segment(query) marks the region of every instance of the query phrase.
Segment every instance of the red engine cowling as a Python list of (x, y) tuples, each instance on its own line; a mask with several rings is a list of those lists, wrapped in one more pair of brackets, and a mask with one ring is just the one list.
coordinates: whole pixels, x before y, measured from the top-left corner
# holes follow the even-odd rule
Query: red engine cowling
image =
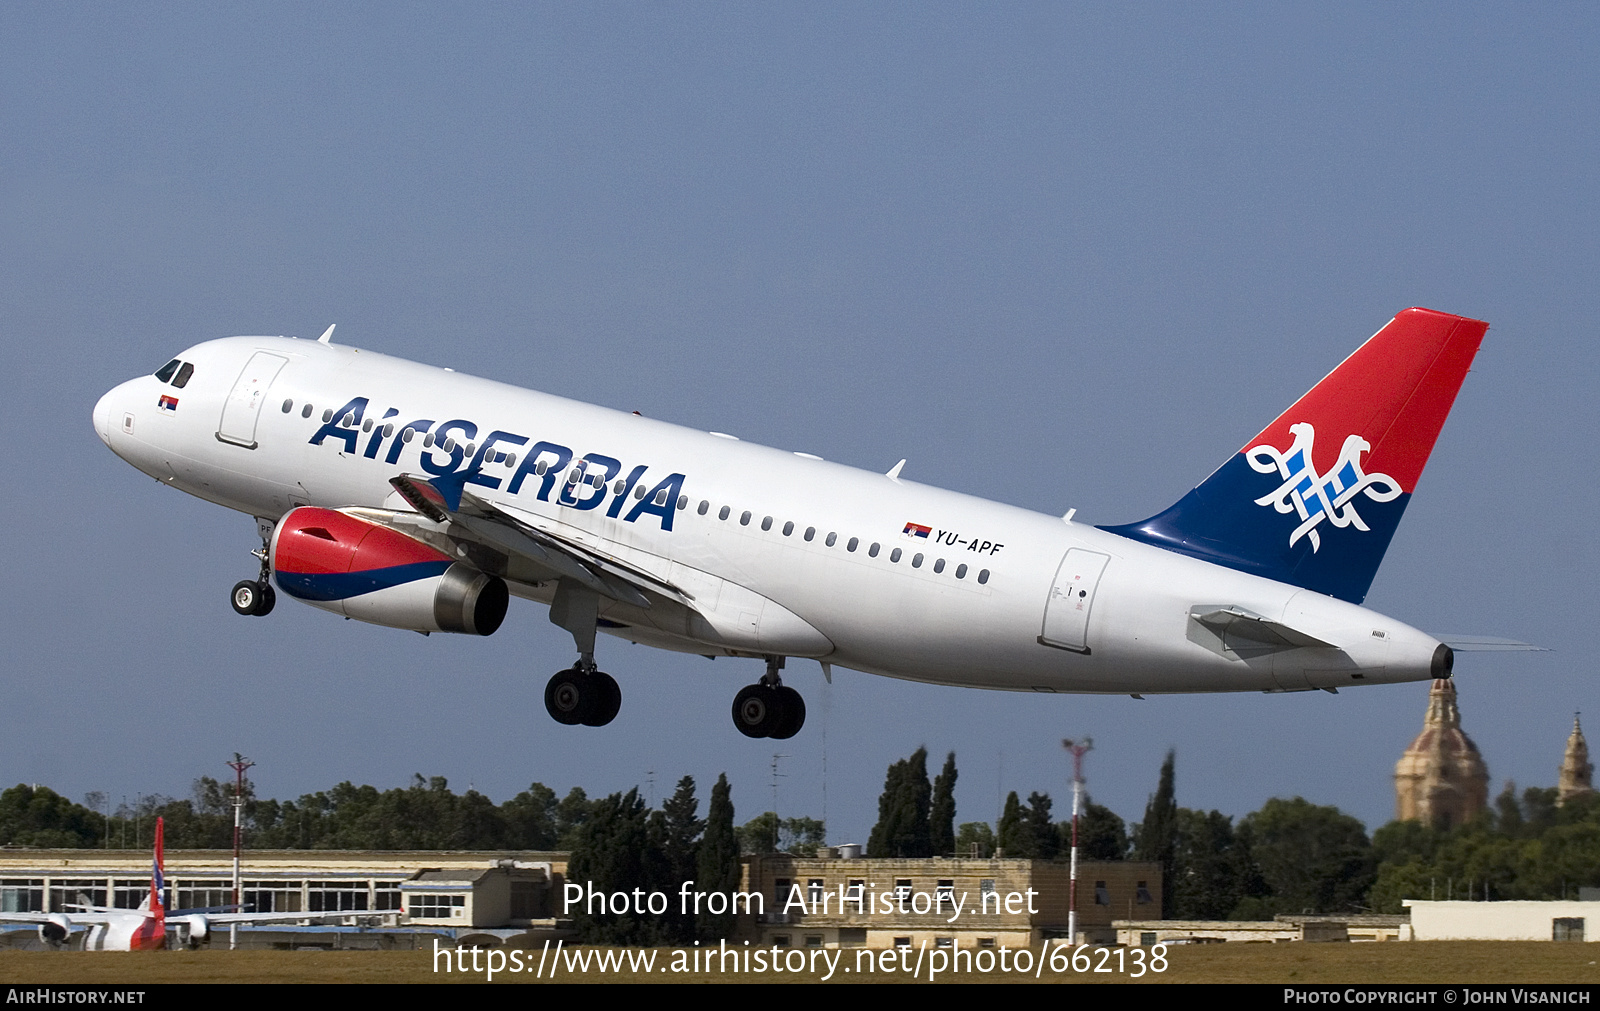
[(390, 528), (334, 510), (300, 506), (283, 517), (272, 534), (269, 557), (277, 583), (284, 592), (320, 608), (371, 623), (414, 630), (489, 635), (498, 629), (506, 614), (510, 594), (503, 580), (457, 561), (436, 548)]

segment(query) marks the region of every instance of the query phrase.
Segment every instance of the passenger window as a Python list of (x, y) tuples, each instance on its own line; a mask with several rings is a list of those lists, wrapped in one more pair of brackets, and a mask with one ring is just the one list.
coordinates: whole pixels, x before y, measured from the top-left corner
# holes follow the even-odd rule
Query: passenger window
[(619, 479), (613, 484), (613, 494), (618, 495), (622, 495), (626, 487), (626, 483), (624, 479)]
[(879, 553), (880, 547), (879, 543), (875, 542), (870, 545), (868, 552), (869, 556), (875, 558)]
[(703, 516), (709, 511), (709, 500), (702, 500), (697, 509), (697, 514)]
[(183, 363), (172, 381), (172, 385), (177, 388), (184, 388), (194, 373), (194, 366), (190, 363)]
[(435, 442), (435, 437), (433, 433), (429, 431), (424, 438), (424, 448), (432, 448)]
[(642, 483), (634, 488), (634, 498), (637, 500), (642, 500), (646, 494), (646, 490)]
[(536, 476), (542, 477), (548, 472), (548, 462), (543, 460), (539, 460), (535, 467), (535, 472)]
[(913, 556), (911, 564), (913, 568), (920, 568), (924, 558), (923, 554), (919, 552)]
[(313, 405), (307, 403), (302, 407), (301, 414), (302, 418), (309, 418), (314, 410)]
[(332, 420), (333, 414), (331, 407), (330, 409), (325, 409), (322, 416), (322, 421), (326, 424)]
[(770, 531), (773, 523), (773, 518), (770, 516), (765, 516), (761, 524), (761, 529), (764, 531)]
[(730, 514), (730, 507), (725, 505), (720, 510), (718, 516), (719, 516), (719, 520), (726, 521)]
[(791, 535), (794, 529), (794, 523), (791, 521), (787, 521), (782, 529), (783, 535), (787, 537)]
[(830, 532), (827, 537), (825, 543), (827, 547), (833, 547), (837, 540), (837, 534), (834, 532)]
[(859, 544), (859, 539), (855, 537), (851, 537), (847, 544), (847, 551), (852, 552), (856, 551)]
[[(514, 467), (516, 463), (517, 455), (515, 452), (508, 454), (502, 454), (502, 459), (507, 467)], [(387, 427), (386, 429), (386, 438), (388, 434)]]
[(890, 557), (890, 561), (893, 563), (898, 563), (902, 555), (902, 549), (897, 547), (892, 550)]
[(740, 520), (740, 524), (743, 526), (748, 526), (752, 517), (752, 513), (747, 510), (742, 513)]
[(402, 430), (401, 436), (402, 442), (408, 444), (412, 441), (416, 431), (409, 426)]
[(288, 414), (293, 410), (293, 399), (287, 399), (283, 402), (282, 409), (282, 413)]
[(989, 578), (990, 574), (989, 570), (984, 569), (979, 571), (978, 580), (978, 584), (986, 584)]
[(157, 379), (163, 383), (169, 382), (174, 374), (182, 363), (177, 358), (170, 361), (154, 374)]
[(391, 423), (385, 424), (382, 431), (383, 438), (387, 439), (393, 436), (394, 426), (392, 422)]
[(958, 565), (955, 573), (956, 579), (964, 579), (968, 568), (968, 567), (965, 563)]
[(805, 541), (809, 542), (813, 540), (815, 536), (816, 530), (814, 527), (808, 527), (803, 535)]
[(654, 504), (659, 507), (665, 505), (667, 501), (668, 493), (667, 489), (661, 489), (654, 497)]
[(945, 560), (941, 558), (936, 560), (933, 569), (934, 573), (942, 573), (945, 566)]
[(680, 495), (677, 501), (676, 506), (677, 511), (682, 511), (687, 508), (688, 502), (689, 501), (686, 495)]
[(365, 419), (362, 425), (362, 431), (365, 433), (370, 432), (374, 425), (374, 420), (370, 418)]

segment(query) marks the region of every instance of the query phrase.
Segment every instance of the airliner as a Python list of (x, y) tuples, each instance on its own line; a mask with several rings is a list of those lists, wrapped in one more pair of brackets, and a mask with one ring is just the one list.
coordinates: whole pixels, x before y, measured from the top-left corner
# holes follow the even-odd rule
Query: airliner
[(194, 947), (208, 941), (213, 927), (287, 923), (325, 922), (360, 917), (359, 911), (324, 912), (258, 913), (211, 909), (165, 910), (164, 818), (157, 817), (150, 891), (136, 909), (70, 904), (65, 912), (0, 912), (0, 923), (37, 924), (40, 941), (47, 947), (56, 950), (68, 944), (77, 928), (87, 928), (81, 944), (84, 950), (122, 951), (159, 950), (168, 947), (168, 933), (174, 933), (180, 945)]
[(232, 588), (232, 607), (244, 617), (270, 614), (278, 591), (343, 617), (428, 634), (493, 635), (515, 597), (548, 605), (550, 621), (573, 635), (577, 661), (548, 680), (545, 705), (558, 724), (604, 726), (619, 713), (621, 688), (596, 662), (597, 632), (666, 650), (763, 661), (765, 672), (733, 698), (732, 723), (748, 738), (791, 738), (805, 722), (805, 700), (781, 675), (789, 659), (815, 659), (831, 682), (833, 666), (912, 681), (1024, 692), (1129, 694), (1322, 690), (1450, 677), (1452, 645), (1361, 606), (1488, 324), (1428, 309), (1407, 308), (1172, 507), (1136, 523), (1096, 526), (919, 484), (894, 468), (877, 473), (338, 344), (330, 328), (318, 340), (243, 336), (208, 341), (107, 392), (92, 411), (96, 433), (114, 453), (159, 482), (257, 519), (259, 573)]

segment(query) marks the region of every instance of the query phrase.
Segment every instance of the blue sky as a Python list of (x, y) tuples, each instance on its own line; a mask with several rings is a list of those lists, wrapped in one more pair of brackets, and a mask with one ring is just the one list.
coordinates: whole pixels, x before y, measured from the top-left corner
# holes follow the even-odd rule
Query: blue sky
[(157, 486), (103, 449), (88, 422), (97, 395), (204, 339), (240, 333), (318, 334), (333, 321), (343, 342), (882, 471), (907, 456), (906, 477), (1095, 523), (1139, 520), (1176, 500), (1402, 307), (1420, 305), (1487, 319), (1492, 327), (1367, 603), (1428, 632), (1507, 635), (1555, 652), (1461, 657), (1461, 710), (1499, 785), (1552, 785), (1573, 710), (1594, 706), (1597, 235), (1597, 15), (1590, 5), (822, 5), (10, 5), (0, 12), (0, 291), (13, 508), (0, 536), (8, 665), (0, 726), (0, 782), (43, 782), (67, 794), (175, 794), (244, 751), (262, 793), (285, 798), (347, 780), (394, 787), (420, 771), (504, 800), (533, 781), (603, 792), (729, 773), (741, 821), (771, 806), (775, 750), (780, 814), (827, 815), (833, 843), (866, 838), (887, 764), (921, 746), (959, 754), (958, 820), (994, 819), (1005, 791), (1048, 790), (1067, 808), (1065, 736), (1094, 735), (1090, 792), (1137, 821), (1167, 748), (1177, 749), (1179, 803), (1241, 816), (1275, 795), (1337, 805), (1375, 826), (1391, 816), (1393, 762), (1421, 725), (1425, 684), (1286, 696), (1046, 697), (928, 687), (793, 664), (812, 715), (802, 736), (776, 747), (734, 733), (727, 705), (758, 665), (669, 655), (603, 640), (601, 661), (624, 685), (623, 714), (602, 732), (557, 727), (540, 704), (545, 679), (570, 661), (570, 640), (524, 603), (491, 640), (419, 636), (347, 622), (287, 601), (265, 622), (235, 617), (226, 590), (252, 573), (253, 521)]

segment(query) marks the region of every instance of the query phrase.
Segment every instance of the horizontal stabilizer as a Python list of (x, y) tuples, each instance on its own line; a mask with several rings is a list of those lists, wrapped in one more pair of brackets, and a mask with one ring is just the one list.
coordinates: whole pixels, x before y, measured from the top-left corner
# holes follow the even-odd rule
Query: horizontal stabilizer
[(1227, 648), (1236, 651), (1267, 652), (1305, 647), (1322, 647), (1335, 648), (1332, 644), (1237, 606), (1197, 607), (1191, 611), (1190, 617), (1216, 634)]
[(1547, 648), (1510, 639), (1494, 637), (1463, 635), (1436, 635), (1437, 639), (1457, 652), (1547, 651), (1551, 651)]

